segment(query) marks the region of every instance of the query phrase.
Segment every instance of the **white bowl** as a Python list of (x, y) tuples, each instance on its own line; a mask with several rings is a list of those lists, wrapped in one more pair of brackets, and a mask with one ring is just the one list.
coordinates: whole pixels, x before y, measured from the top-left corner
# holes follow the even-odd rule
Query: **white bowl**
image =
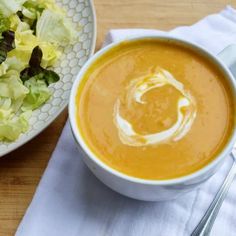
[[(69, 107), (69, 117), (72, 130), (75, 140), (78, 144), (78, 148), (82, 148), (83, 152), (83, 160), (94, 174), (99, 179), (110, 188), (126, 196), (140, 200), (155, 201), (160, 201), (174, 199), (184, 193), (194, 189), (205, 181), (215, 173), (222, 164), (225, 158), (229, 158), (228, 155), (232, 149), (236, 139), (236, 129), (233, 130), (231, 138), (219, 155), (210, 163), (194, 173), (179, 178), (167, 180), (148, 180), (129, 176), (112, 168), (101, 161), (90, 149), (82, 137), (76, 123), (76, 107), (75, 102), (77, 91), (84, 74), (93, 62), (106, 52), (121, 42), (117, 43), (114, 43), (102, 49), (93, 56), (84, 66), (79, 73), (73, 85), (70, 98)], [(217, 57), (213, 55), (201, 47), (187, 41), (178, 39), (173, 37), (154, 36), (150, 36), (140, 37), (136, 37), (128, 40), (134, 40), (148, 38), (162, 39), (177, 42), (186, 46), (209, 58), (216, 66), (220, 68), (229, 82), (233, 91), (235, 102), (236, 100), (236, 87), (235, 80), (232, 74), (225, 64)], [(236, 45), (225, 50), (218, 56), (222, 59), (228, 62), (228, 66), (236, 61)]]

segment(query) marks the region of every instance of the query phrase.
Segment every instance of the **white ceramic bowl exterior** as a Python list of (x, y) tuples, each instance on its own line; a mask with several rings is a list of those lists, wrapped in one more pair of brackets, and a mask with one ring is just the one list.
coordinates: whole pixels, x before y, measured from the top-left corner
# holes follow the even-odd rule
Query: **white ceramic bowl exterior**
[[(79, 148), (83, 149), (83, 153), (82, 157), (84, 161), (97, 178), (101, 180), (105, 184), (112, 189), (126, 196), (140, 200), (153, 201), (161, 201), (173, 199), (184, 193), (194, 189), (209, 178), (216, 172), (230, 152), (231, 151), (236, 140), (236, 133), (234, 129), (231, 139), (219, 155), (213, 161), (203, 168), (198, 171), (186, 176), (174, 179), (161, 181), (140, 179), (126, 175), (106, 165), (96, 157), (88, 147), (81, 136), (76, 123), (76, 114), (75, 97), (83, 75), (93, 62), (103, 54), (118, 44), (117, 42), (102, 49), (91, 58), (80, 71), (73, 85), (69, 105), (69, 114), (72, 131)], [(225, 75), (225, 77), (230, 83), (234, 96), (234, 101), (236, 101), (236, 87), (233, 75), (227, 67), (228, 66), (232, 68), (233, 65), (236, 61), (236, 45), (226, 49), (219, 56), (221, 60), (217, 57), (211, 54), (204, 49), (196, 45), (183, 40), (171, 37), (145, 36), (147, 37), (139, 37), (128, 40), (133, 40), (147, 38), (151, 38), (162, 39), (179, 43), (191, 48), (201, 54), (209, 58), (216, 66), (220, 68)]]
[(52, 93), (52, 97), (46, 103), (38, 109), (34, 111), (30, 121), (30, 128), (28, 132), (22, 135), (14, 142), (6, 143), (8, 142), (0, 142), (0, 157), (14, 150), (30, 140), (43, 130), (56, 119), (56, 118), (63, 110), (67, 106), (72, 85), (78, 73), (81, 68), (93, 53), (95, 48), (96, 34), (96, 21), (94, 8), (91, 0), (56, 0), (59, 6), (65, 9), (68, 17), (72, 22), (75, 28), (79, 29), (78, 41), (74, 45), (70, 45), (64, 48), (63, 49), (62, 57), (60, 59), (54, 69), (60, 76), (60, 81), (50, 86)]

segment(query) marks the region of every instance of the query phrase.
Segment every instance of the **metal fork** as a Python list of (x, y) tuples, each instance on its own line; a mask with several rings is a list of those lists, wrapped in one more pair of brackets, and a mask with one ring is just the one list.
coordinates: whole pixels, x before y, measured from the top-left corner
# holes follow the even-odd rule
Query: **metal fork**
[(235, 176), (236, 176), (236, 147), (234, 147), (230, 155), (231, 155), (234, 161), (232, 166), (227, 176), (224, 181), (224, 182), (218, 191), (215, 197), (207, 210), (205, 214), (197, 226), (192, 233), (191, 236), (209, 236), (213, 225), (217, 215), (224, 200), (226, 196), (230, 186), (233, 181)]

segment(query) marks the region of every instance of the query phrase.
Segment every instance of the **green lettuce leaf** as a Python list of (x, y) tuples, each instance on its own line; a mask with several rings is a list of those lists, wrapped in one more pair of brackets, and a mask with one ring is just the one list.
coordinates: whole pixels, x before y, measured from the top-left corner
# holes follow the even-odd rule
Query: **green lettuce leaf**
[(8, 67), (7, 63), (3, 62), (4, 63), (0, 64), (0, 76), (4, 75), (5, 74), (6, 74)]
[(11, 106), (12, 104), (12, 99), (8, 98), (0, 98), (0, 121), (4, 119), (6, 119), (10, 117), (12, 113), (12, 109), (13, 110)]
[(20, 10), (21, 10), (22, 6), (26, 0), (1, 0), (0, 3), (0, 11), (3, 16), (8, 17), (13, 14)]
[(0, 35), (5, 31), (9, 30), (10, 28), (10, 22), (9, 18), (5, 17), (0, 13)]
[(8, 57), (15, 57), (18, 59), (27, 66), (28, 63), (32, 52), (35, 47), (39, 45), (43, 52), (42, 64), (41, 65), (42, 67), (46, 67), (54, 65), (55, 63), (61, 55), (61, 53), (57, 46), (52, 44), (53, 43), (43, 41), (36, 37), (30, 29), (29, 25), (24, 22), (21, 22), (18, 16), (16, 15), (15, 15), (10, 17), (11, 25), (11, 30), (12, 28), (15, 32), (15, 40), (16, 48), (12, 50), (12, 51), (8, 53)]
[[(60, 47), (73, 42), (76, 36), (76, 31), (72, 26), (71, 22), (66, 19), (64, 10), (57, 5), (54, 0), (0, 0), (0, 141), (14, 141), (23, 133), (29, 129), (29, 121), (32, 111), (43, 105), (51, 97), (51, 92), (48, 86), (53, 83), (59, 80), (59, 76), (53, 71), (47, 68), (53, 66), (57, 60), (61, 55)], [(33, 51), (37, 46), (39, 47), (38, 54), (30, 61)], [(21, 79), (20, 74), (24, 70), (24, 79)], [(13, 38), (11, 32), (14, 32), (14, 43)]]
[(29, 88), (25, 87), (19, 77), (19, 73), (14, 70), (8, 70), (4, 75), (0, 77), (0, 140), (5, 140), (12, 141), (18, 138), (21, 133), (25, 132), (28, 128), (28, 121), (31, 115), (31, 111), (21, 112), (20, 107), (22, 106), (24, 99), (29, 92)]
[(23, 84), (20, 78), (19, 79), (19, 74), (18, 72), (13, 70), (9, 70), (7, 73), (0, 78), (0, 97), (7, 98), (16, 99), (14, 100), (24, 98), (29, 91)]
[(30, 19), (35, 19), (39, 18), (39, 17), (45, 8), (45, 6), (41, 4), (37, 1), (27, 0), (29, 1), (26, 1), (23, 5), (22, 14), (26, 17)]
[(29, 92), (26, 96), (23, 103), (23, 106), (20, 108), (24, 111), (33, 110), (39, 107), (43, 104), (50, 98), (51, 94), (51, 92), (48, 87), (45, 81), (40, 79), (38, 75), (35, 76), (25, 82), (25, 86), (29, 89)]
[(56, 12), (62, 14), (64, 14), (65, 13), (63, 9), (56, 4), (55, 0), (27, 0), (27, 2), (23, 5), (29, 9), (30, 7), (32, 10), (35, 9), (39, 12), (42, 13), (42, 10), (47, 9), (54, 11), (52, 12)]
[(14, 70), (19, 72), (20, 71), (25, 67), (25, 63), (23, 63), (20, 59), (13, 56), (11, 57), (7, 57), (6, 61), (4, 63), (7, 65), (8, 69)]
[(67, 45), (72, 42), (73, 42), (76, 37), (76, 32), (73, 28), (71, 24), (66, 18), (63, 14), (57, 13), (47, 9), (48, 10), (44, 10), (36, 25), (36, 36), (41, 40), (53, 43), (57, 45), (63, 45), (61, 46)]
[(0, 77), (7, 73), (7, 70), (10, 70), (21, 71), (25, 68), (26, 64), (22, 62), (22, 61), (17, 58), (13, 56), (14, 57), (7, 57), (6, 61), (5, 61), (1, 64), (0, 65)]
[(20, 134), (25, 132), (28, 130), (29, 126), (29, 122), (28, 122), (32, 112), (30, 111), (29, 111), (21, 113), (18, 117), (14, 117), (7, 119), (0, 120), (0, 141), (4, 140), (13, 141), (17, 139), (20, 135)]
[[(0, 77), (0, 107), (1, 111), (0, 122), (2, 117), (7, 115), (5, 114), (9, 114), (14, 116), (19, 110), (23, 103), (23, 101), (25, 97), (29, 92), (28, 88), (23, 85), (21, 79), (20, 81), (18, 72), (13, 70), (9, 70), (4, 76)], [(7, 118), (9, 117), (4, 117)]]

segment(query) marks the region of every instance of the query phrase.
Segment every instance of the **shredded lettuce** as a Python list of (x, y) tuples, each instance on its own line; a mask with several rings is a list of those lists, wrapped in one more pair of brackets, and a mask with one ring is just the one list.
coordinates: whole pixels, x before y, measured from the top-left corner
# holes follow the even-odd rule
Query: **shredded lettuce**
[(24, 69), (26, 65), (18, 58), (14, 56), (10, 57), (8, 57), (4, 63), (7, 65), (7, 69), (10, 70), (14, 70), (19, 72), (20, 71)]
[(28, 92), (28, 88), (24, 86), (20, 78), (19, 79), (19, 74), (17, 71), (13, 70), (9, 70), (5, 75), (0, 78), (0, 96), (4, 98), (19, 99), (21, 99), (25, 97), (25, 96)]
[(17, 71), (13, 70), (9, 70), (5, 75), (0, 77), (0, 140), (7, 140), (11, 141), (17, 139), (21, 133), (26, 131), (28, 128), (28, 120), (32, 111), (24, 112), (20, 112), (19, 116), (15, 115), (19, 110), (23, 103), (25, 97), (29, 92), (29, 88), (25, 87), (20, 79)]
[(7, 63), (3, 62), (0, 66), (0, 76), (4, 75), (6, 72), (8, 68), (9, 67)]
[(25, 111), (29, 110), (33, 110), (39, 107), (49, 99), (51, 95), (51, 93), (47, 85), (44, 80), (39, 79), (37, 75), (33, 77), (25, 82), (25, 86), (29, 89), (29, 92), (25, 98), (23, 103), (22, 110)]
[(31, 6), (31, 8), (36, 9), (38, 11), (43, 11), (40, 9), (48, 9), (54, 12), (61, 13), (59, 14), (63, 14), (65, 13), (64, 9), (63, 9), (56, 4), (55, 5), (55, 0), (27, 0), (27, 2), (23, 5), (27, 7), (27, 6)]
[(6, 17), (8, 17), (13, 14), (20, 10), (21, 10), (22, 6), (26, 0), (1, 0), (0, 3), (0, 12)]
[(10, 117), (11, 116), (12, 108), (11, 109), (12, 100), (9, 98), (0, 98), (0, 120), (6, 119)]
[(40, 46), (43, 52), (42, 65), (42, 66), (46, 67), (54, 65), (61, 55), (61, 53), (58, 48), (58, 47), (48, 42), (42, 41), (38, 39), (35, 35), (33, 35), (31, 30), (29, 29), (28, 29), (24, 31), (19, 31), (17, 30), (15, 34), (16, 38), (15, 42), (16, 46), (16, 48), (9, 53), (10, 57), (14, 56), (21, 60), (26, 66), (30, 58), (31, 54), (33, 50), (36, 46)]
[(62, 51), (58, 50), (58, 47), (48, 42), (42, 41), (43, 42), (39, 42), (38, 46), (39, 45), (43, 52), (43, 56), (41, 64), (41, 66), (45, 68), (48, 67), (55, 65), (56, 61), (61, 57), (61, 52)]
[(10, 28), (10, 22), (9, 18), (2, 16), (4, 15), (0, 13), (0, 34), (1, 34), (5, 31), (9, 30)]
[(8, 119), (6, 119), (0, 120), (0, 138), (1, 142), (3, 140), (13, 141), (17, 139), (20, 135), (22, 133), (23, 133), (27, 131), (29, 127), (29, 123), (28, 121), (30, 117), (32, 112), (30, 111), (29, 111), (21, 113), (18, 117), (12, 117)]
[[(60, 47), (73, 43), (76, 37), (76, 32), (71, 23), (66, 17), (64, 10), (59, 7), (54, 0), (0, 0), (0, 141), (14, 141), (23, 133), (29, 129), (29, 120), (33, 111), (47, 102), (51, 95), (50, 84), (58, 81), (59, 77), (55, 72), (48, 67), (54, 66), (56, 62), (61, 56), (61, 51)], [(34, 54), (36, 48), (39, 53)]]
[(46, 6), (42, 4), (41, 5), (39, 1), (33, 1), (29, 0), (31, 1), (26, 1), (23, 5), (23, 7), (22, 14), (26, 17), (30, 19), (35, 19), (39, 18), (41, 14), (46, 7)]
[(70, 23), (65, 17), (65, 16), (59, 13), (51, 11), (52, 10), (44, 10), (36, 25), (36, 33), (37, 37), (44, 41), (50, 42), (55, 44), (58, 45), (66, 45), (68, 44), (75, 39), (76, 35), (76, 31), (75, 31)]

